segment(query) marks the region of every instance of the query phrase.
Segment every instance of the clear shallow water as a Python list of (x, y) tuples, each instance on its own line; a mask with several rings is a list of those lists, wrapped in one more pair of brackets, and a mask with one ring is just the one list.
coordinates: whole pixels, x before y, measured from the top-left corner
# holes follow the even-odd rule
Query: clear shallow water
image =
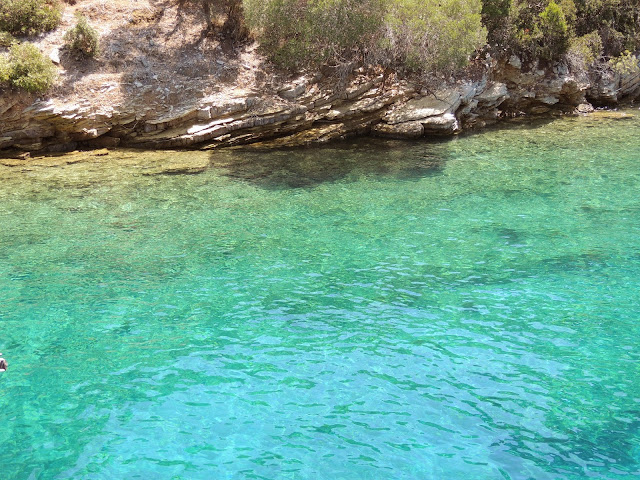
[[(491, 131), (446, 142), (409, 144), (362, 141), (320, 149), (272, 152), (246, 151), (215, 153), (117, 153), (67, 165), (0, 168), (0, 348), (11, 368), (0, 376), (0, 470), (3, 480), (40, 478), (329, 479), (628, 479), (640, 476), (640, 135), (640, 121), (577, 118)], [(212, 167), (197, 175), (161, 175), (166, 162), (210, 162)]]

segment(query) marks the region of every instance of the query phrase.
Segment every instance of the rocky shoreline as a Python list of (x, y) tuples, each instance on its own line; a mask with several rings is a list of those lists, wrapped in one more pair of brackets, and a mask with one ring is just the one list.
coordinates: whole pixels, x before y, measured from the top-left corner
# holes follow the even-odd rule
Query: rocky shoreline
[(596, 106), (614, 106), (640, 98), (640, 73), (619, 75), (606, 68), (597, 74), (573, 74), (565, 64), (557, 64), (551, 69), (524, 69), (516, 56), (507, 61), (489, 63), (478, 81), (459, 81), (433, 89), (425, 89), (406, 81), (392, 81), (383, 74), (373, 75), (363, 70), (356, 70), (345, 84), (339, 86), (335, 76), (319, 74), (313, 77), (302, 77), (285, 85), (274, 94), (249, 94), (242, 96), (218, 95), (176, 105), (169, 105), (169, 112), (158, 113), (152, 106), (144, 108), (126, 105), (99, 107), (87, 102), (69, 104), (54, 100), (33, 99), (24, 95), (3, 95), (0, 99), (0, 156), (20, 155), (27, 152), (50, 153), (86, 148), (125, 147), (147, 149), (183, 148), (211, 149), (266, 141), (272, 146), (294, 146), (316, 144), (358, 135), (372, 135), (399, 139), (454, 135), (466, 129), (478, 129), (506, 118), (574, 113), (589, 113)]

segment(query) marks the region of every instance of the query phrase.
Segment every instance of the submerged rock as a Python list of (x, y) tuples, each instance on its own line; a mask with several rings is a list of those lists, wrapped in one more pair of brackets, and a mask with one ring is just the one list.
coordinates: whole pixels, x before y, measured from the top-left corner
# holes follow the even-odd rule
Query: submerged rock
[(602, 110), (597, 110), (591, 114), (594, 118), (598, 118), (610, 120), (624, 120), (633, 119), (635, 115), (624, 112), (614, 111)]
[(585, 103), (578, 105), (576, 108), (576, 113), (583, 114), (585, 114), (590, 113), (594, 111), (594, 107), (589, 103)]

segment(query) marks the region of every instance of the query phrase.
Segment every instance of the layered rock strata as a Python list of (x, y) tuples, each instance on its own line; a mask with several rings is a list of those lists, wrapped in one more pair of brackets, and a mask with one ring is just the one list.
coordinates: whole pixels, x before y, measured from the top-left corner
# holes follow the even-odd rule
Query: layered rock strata
[(395, 138), (416, 138), (435, 135), (454, 135), (463, 129), (480, 127), (515, 115), (532, 115), (591, 110), (591, 105), (611, 105), (640, 96), (640, 74), (619, 75), (606, 70), (595, 79), (573, 75), (565, 65), (556, 65), (552, 71), (537, 69), (524, 70), (518, 57), (512, 57), (506, 62), (493, 66), (477, 81), (463, 81), (433, 89), (425, 89), (404, 81), (389, 83), (383, 75), (373, 77), (362, 72), (355, 74), (347, 85), (339, 88), (330, 79), (320, 76), (298, 79), (272, 95), (231, 97), (225, 96), (210, 97), (188, 104), (170, 106), (171, 113), (160, 115), (151, 108), (141, 109), (127, 106), (97, 107), (88, 102), (83, 104), (66, 104), (51, 100), (32, 101), (23, 95), (4, 95), (0, 100), (0, 149), (54, 152), (86, 147), (90, 148), (124, 146), (149, 149), (172, 148), (194, 148), (209, 149), (276, 139), (276, 145), (304, 145), (364, 134)]

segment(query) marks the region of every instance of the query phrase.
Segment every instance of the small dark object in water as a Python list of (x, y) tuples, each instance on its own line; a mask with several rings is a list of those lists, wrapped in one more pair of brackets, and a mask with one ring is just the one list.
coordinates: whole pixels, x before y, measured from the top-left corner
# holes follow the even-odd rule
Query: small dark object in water
[(3, 358), (1, 358), (2, 354), (1, 352), (0, 355), (0, 372), (3, 372), (7, 370), (8, 366), (8, 365), (7, 361)]

